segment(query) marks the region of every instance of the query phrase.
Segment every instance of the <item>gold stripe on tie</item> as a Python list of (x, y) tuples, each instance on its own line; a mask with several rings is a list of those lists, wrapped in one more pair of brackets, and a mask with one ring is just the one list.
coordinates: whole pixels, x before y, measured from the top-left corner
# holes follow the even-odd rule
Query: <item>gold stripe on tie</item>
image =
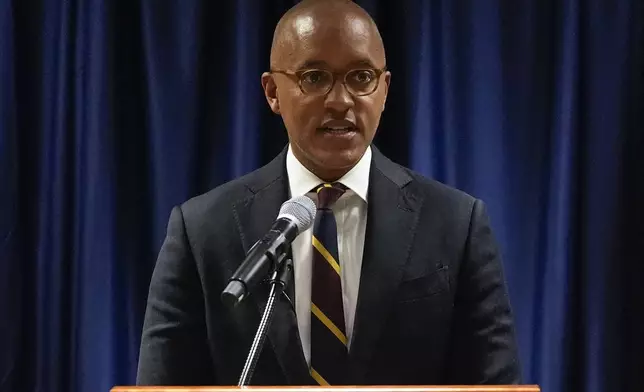
[(322, 185), (317, 188), (316, 193), (319, 193), (322, 189), (326, 187), (326, 188), (330, 188), (333, 186), (330, 184), (326, 183)]
[(328, 386), (330, 385), (315, 369), (311, 368), (311, 375), (319, 385), (323, 385)]
[(336, 260), (334, 258), (328, 251), (320, 241), (314, 236), (312, 236), (312, 243), (313, 245), (327, 261), (336, 272), (339, 276), (340, 274), (340, 267)]
[(345, 346), (347, 345), (347, 339), (343, 332), (323, 313), (313, 302), (311, 305), (311, 309), (313, 313)]

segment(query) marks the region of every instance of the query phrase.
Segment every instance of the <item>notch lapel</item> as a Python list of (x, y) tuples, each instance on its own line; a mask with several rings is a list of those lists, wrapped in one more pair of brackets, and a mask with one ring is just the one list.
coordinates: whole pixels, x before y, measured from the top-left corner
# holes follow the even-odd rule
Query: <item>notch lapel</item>
[(368, 369), (368, 365), (383, 329), (389, 309), (392, 305), (393, 297), (402, 277), (403, 270), (410, 256), (410, 252), (419, 216), (421, 202), (406, 186), (412, 178), (403, 170), (385, 157), (373, 147), (373, 158), (369, 184), (364, 256), (363, 257), (354, 331), (354, 341), (350, 349), (350, 365), (351, 383), (358, 385), (365, 382), (364, 378)]
[[(235, 214), (245, 254), (249, 251), (253, 244), (263, 236), (271, 227), (279, 212), (280, 207), (289, 197), (287, 173), (285, 167), (285, 152), (270, 163), (247, 185), (252, 194), (247, 198), (236, 203), (234, 207)], [(310, 384), (311, 380), (303, 353), (301, 344), (296, 316), (290, 304), (284, 297), (280, 296), (276, 301), (273, 316), (263, 350), (273, 349), (277, 359), (289, 384), (301, 385)], [(258, 284), (246, 300), (255, 302), (258, 311), (257, 320), (259, 321), (267, 303), (270, 287), (268, 283)], [(289, 286), (296, 284), (291, 277)]]

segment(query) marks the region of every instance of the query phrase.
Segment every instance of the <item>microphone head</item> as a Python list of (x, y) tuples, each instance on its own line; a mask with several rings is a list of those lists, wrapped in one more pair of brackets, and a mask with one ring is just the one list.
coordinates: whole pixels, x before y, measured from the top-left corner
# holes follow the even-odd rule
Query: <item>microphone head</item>
[(277, 219), (286, 218), (292, 221), (298, 227), (298, 233), (302, 233), (312, 226), (313, 222), (314, 222), (317, 208), (315, 202), (310, 198), (306, 196), (297, 196), (283, 203), (280, 209)]

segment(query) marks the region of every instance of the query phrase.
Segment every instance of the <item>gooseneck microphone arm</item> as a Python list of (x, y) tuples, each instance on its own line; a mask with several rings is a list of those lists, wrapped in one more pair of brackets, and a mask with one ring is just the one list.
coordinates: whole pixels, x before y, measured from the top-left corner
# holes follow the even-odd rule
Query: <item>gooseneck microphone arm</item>
[(245, 364), (239, 379), (238, 386), (248, 386), (255, 370), (256, 365), (267, 335), (268, 329), (271, 323), (276, 300), (284, 290), (287, 285), (293, 266), (291, 258), (288, 258), (280, 264), (280, 269), (274, 271), (270, 279), (271, 287), (268, 299), (258, 328)]

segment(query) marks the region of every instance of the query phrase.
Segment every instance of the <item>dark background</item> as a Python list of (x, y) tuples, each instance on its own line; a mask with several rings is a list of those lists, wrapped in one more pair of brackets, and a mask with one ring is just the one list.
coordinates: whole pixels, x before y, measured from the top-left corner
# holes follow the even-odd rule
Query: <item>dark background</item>
[[(272, 31), (279, 17), (295, 1), (205, 0), (0, 0), (0, 391), (86, 392), (107, 391), (115, 384), (134, 384), (141, 327), (149, 280), (172, 206), (267, 163), (287, 141), (280, 119), (271, 113), (262, 95), (259, 76), (267, 68)], [(639, 390), (644, 361), (643, 209), (644, 193), (644, 65), (643, 2), (639, 0), (524, 0), (518, 1), (384, 0), (359, 2), (377, 19), (385, 42), (393, 83), (375, 145), (396, 161), (480, 197), (488, 204), (495, 232), (501, 245), (517, 325), (525, 383), (539, 383), (545, 392)]]

